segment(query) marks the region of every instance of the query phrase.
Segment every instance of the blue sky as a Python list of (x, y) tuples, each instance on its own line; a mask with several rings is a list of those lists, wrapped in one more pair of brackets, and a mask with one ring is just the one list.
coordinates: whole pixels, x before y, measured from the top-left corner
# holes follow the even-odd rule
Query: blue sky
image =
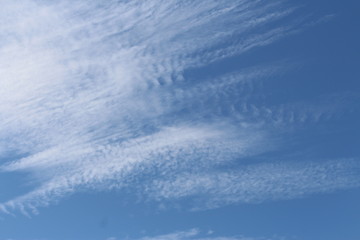
[(85, 1), (3, 0), (0, 12), (0, 195), (0, 240), (97, 240), (340, 240), (355, 240), (360, 238), (360, 150), (359, 145), (360, 93), (360, 34), (358, 30), (360, 4), (355, 1), (301, 1), (201, 0)]

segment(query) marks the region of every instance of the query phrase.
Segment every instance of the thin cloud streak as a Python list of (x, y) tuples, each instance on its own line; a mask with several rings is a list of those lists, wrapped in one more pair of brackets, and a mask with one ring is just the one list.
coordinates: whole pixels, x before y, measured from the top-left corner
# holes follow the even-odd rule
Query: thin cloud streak
[[(280, 238), (277, 238), (279, 237), (271, 238), (256, 238), (241, 236), (228, 237), (222, 236), (212, 236), (212, 234), (206, 234), (202, 233), (199, 229), (194, 228), (186, 231), (179, 231), (167, 234), (157, 236), (149, 237), (144, 237), (137, 240), (275, 240)], [(112, 239), (116, 240), (116, 237)], [(284, 239), (285, 238), (281, 238), (280, 239)]]
[[(281, 200), (305, 197), (312, 194), (321, 192), (325, 193), (343, 189), (348, 189), (360, 186), (360, 164), (355, 159), (340, 159), (338, 160), (326, 161), (318, 163), (310, 162), (296, 163), (298, 162), (263, 163), (246, 166), (236, 170), (222, 171), (220, 172), (215, 169), (212, 171), (180, 174), (174, 177), (166, 179), (155, 180), (148, 185), (147, 192), (159, 201), (190, 198), (193, 199), (194, 210), (214, 208), (224, 205), (236, 203), (260, 203), (264, 201), (275, 200)], [(196, 200), (202, 202), (201, 208), (194, 204)]]

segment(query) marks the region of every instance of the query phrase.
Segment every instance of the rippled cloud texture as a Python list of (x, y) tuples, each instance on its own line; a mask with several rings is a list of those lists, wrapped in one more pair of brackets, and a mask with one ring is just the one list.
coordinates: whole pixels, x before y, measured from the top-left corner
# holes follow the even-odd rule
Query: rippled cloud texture
[[(280, 150), (284, 142), (281, 137), (285, 131), (305, 123), (314, 123), (334, 117), (339, 106), (306, 103), (298, 104), (267, 104), (268, 93), (262, 86), (273, 77), (292, 68), (282, 63), (253, 65), (239, 69), (219, 70), (206, 76), (196, 73), (212, 71), (224, 60), (264, 47), (292, 34), (299, 34), (310, 26), (297, 13), (297, 7), (281, 1), (220, 0), (194, 1), (181, 0), (103, 1), (11, 1), (4, 0), (0, 12), (0, 21), (8, 23), (0, 25), (0, 152), (2, 173), (26, 173), (32, 190), (5, 200), (0, 207), (5, 214), (17, 211), (37, 213), (38, 209), (79, 191), (93, 191), (117, 189), (125, 189), (142, 194), (146, 200), (171, 202), (186, 198), (192, 200), (192, 209), (216, 208), (227, 204), (260, 202), (268, 200), (289, 199), (319, 192), (327, 192), (360, 186), (359, 165), (355, 159), (325, 159), (321, 161), (306, 159), (302, 162), (259, 158), (253, 163), (244, 160)], [(312, 19), (313, 24), (320, 19)]]

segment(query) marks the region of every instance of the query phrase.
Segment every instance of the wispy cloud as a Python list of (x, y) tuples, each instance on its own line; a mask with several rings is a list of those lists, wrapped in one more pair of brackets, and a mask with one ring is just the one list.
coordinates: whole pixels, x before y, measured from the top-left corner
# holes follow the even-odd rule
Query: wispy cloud
[(180, 231), (168, 234), (151, 237), (144, 237), (140, 239), (142, 240), (155, 240), (159, 239), (168, 240), (187, 239), (193, 239), (199, 235), (200, 231), (197, 229), (191, 229), (187, 231)]
[(228, 204), (241, 202), (244, 203), (258, 203), (270, 200), (289, 199), (306, 196), (310, 194), (321, 192), (332, 192), (341, 189), (359, 187), (360, 165), (357, 161), (350, 159), (342, 159), (334, 161), (326, 161), (318, 163), (314, 162), (289, 162), (252, 164), (248, 166), (243, 166), (239, 169), (235, 170), (221, 171), (211, 171), (181, 174), (172, 178), (159, 180), (154, 180), (148, 187), (147, 191), (156, 199), (162, 200), (171, 199), (184, 199), (192, 197), (192, 200), (203, 202), (200, 208), (195, 203), (195, 209), (200, 209), (213, 208)]
[[(299, 23), (295, 20), (286, 25), (279, 24), (278, 20), (290, 16), (295, 9), (288, 7), (281, 1), (266, 3), (262, 1), (235, 0), (199, 1), (156, 0), (148, 1), (55, 1), (51, 2), (25, 0), (20, 2), (4, 1), (0, 16), (2, 22), (0, 46), (0, 76), (2, 86), (0, 90), (0, 150), (1, 170), (9, 172), (18, 171), (30, 172), (38, 188), (1, 204), (1, 209), (6, 212), (13, 208), (33, 211), (79, 189), (132, 187), (133, 181), (151, 176), (156, 172), (159, 179), (166, 178), (170, 172), (179, 175), (174, 179), (160, 182), (150, 187), (153, 192), (148, 196), (177, 197), (196, 191), (198, 184), (205, 184), (205, 191), (215, 196), (214, 201), (233, 192), (235, 200), (257, 199), (261, 194), (249, 188), (260, 185), (264, 190), (288, 177), (299, 174), (291, 167), (264, 165), (237, 172), (193, 175), (187, 175), (191, 169), (211, 169), (215, 166), (241, 157), (257, 155), (274, 148), (276, 144), (268, 141), (270, 133), (265, 124), (272, 124), (267, 115), (280, 115), (279, 119), (284, 119), (282, 110), (258, 106), (253, 93), (257, 88), (256, 81), (275, 72), (274, 68), (257, 66), (239, 71), (220, 73), (210, 79), (193, 79), (185, 74), (195, 69), (203, 68), (229, 57), (241, 54), (254, 48), (267, 45), (299, 29)], [(305, 186), (294, 185), (292, 192), (284, 192), (293, 196), (307, 187), (312, 191), (326, 189), (330, 182), (340, 186), (327, 178), (318, 185), (311, 185), (313, 180), (310, 173), (303, 178)], [(251, 193), (248, 197), (238, 183), (230, 184), (235, 188), (226, 192), (218, 192), (217, 187), (228, 181), (242, 182)], [(285, 174), (276, 181), (267, 174), (268, 168), (276, 174)], [(187, 181), (195, 183), (194, 188), (187, 188), (179, 183), (188, 177)], [(297, 171), (315, 171), (328, 168), (322, 165)], [(250, 171), (246, 177), (238, 177), (245, 171)], [(178, 191), (171, 192), (174, 185), (179, 185)], [(259, 174), (265, 174), (263, 179)]]
[(240, 236), (229, 237), (221, 236), (213, 236), (209, 233), (205, 234), (198, 229), (189, 229), (191, 230), (184, 231), (180, 231), (158, 236), (140, 238), (139, 240), (274, 240), (285, 239), (276, 237), (272, 238), (256, 238)]

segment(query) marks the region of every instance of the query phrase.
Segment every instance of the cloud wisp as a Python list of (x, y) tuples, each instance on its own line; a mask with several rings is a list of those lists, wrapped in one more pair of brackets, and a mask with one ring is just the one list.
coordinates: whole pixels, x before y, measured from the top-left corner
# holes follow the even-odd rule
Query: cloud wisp
[[(285, 239), (283, 238), (274, 237), (272, 238), (257, 238), (241, 236), (228, 237), (222, 236), (213, 236), (213, 232), (207, 232), (209, 233), (205, 234), (201, 231), (198, 229), (194, 228), (186, 231), (179, 231), (167, 234), (157, 236), (140, 238), (139, 240), (270, 240)], [(108, 240), (112, 239), (116, 240), (116, 238), (109, 238)]]
[[(258, 176), (265, 173), (268, 167), (276, 174), (285, 173), (284, 178), (288, 178), (287, 167), (261, 166), (257, 168), (213, 175), (186, 176), (192, 169), (205, 171), (238, 158), (257, 155), (273, 148), (276, 144), (268, 142), (270, 132), (266, 127), (271, 109), (263, 108), (256, 103), (256, 81), (275, 72), (267, 67), (256, 67), (218, 74), (210, 79), (193, 79), (186, 74), (192, 71), (208, 67), (227, 58), (239, 55), (254, 48), (265, 46), (297, 30), (296, 20), (287, 25), (279, 24), (279, 20), (290, 16), (295, 9), (287, 7), (281, 0), (268, 3), (261, 1), (238, 0), (196, 1), (161, 0), (129, 1), (55, 1), (51, 2), (25, 0), (20, 2), (4, 1), (0, 16), (1, 21), (7, 23), (0, 26), (0, 76), (2, 84), (0, 91), (0, 146), (1, 172), (29, 172), (37, 186), (34, 190), (2, 203), (0, 207), (5, 212), (17, 209), (36, 212), (37, 208), (81, 189), (132, 187), (133, 180), (152, 176), (154, 169), (159, 174), (153, 182), (155, 186), (148, 186), (149, 196), (178, 197), (197, 190), (196, 184), (190, 189), (181, 185), (179, 192), (171, 192), (171, 186), (180, 186), (183, 178), (205, 186), (206, 192), (219, 198), (233, 194), (235, 201), (243, 201), (244, 190), (252, 193), (245, 199), (257, 199), (258, 193), (246, 188), (261, 186), (265, 190), (282, 179), (272, 180), (265, 174), (265, 180)], [(310, 178), (311, 172), (328, 168), (316, 165), (314, 169), (304, 168), (310, 173), (304, 177), (304, 187), (326, 189), (330, 182)], [(218, 192), (215, 188), (228, 181), (244, 182), (233, 184), (234, 189), (227, 192)], [(179, 174), (175, 179), (163, 181), (170, 174)], [(294, 191), (303, 191), (302, 186), (294, 185)], [(313, 180), (322, 182), (314, 187), (310, 184)], [(250, 171), (245, 178), (242, 171)], [(297, 196), (296, 192), (290, 192), (290, 196)], [(240, 187), (245, 184), (245, 190)]]
[(237, 170), (200, 172), (191, 174), (185, 173), (165, 179), (158, 179), (151, 183), (147, 189), (148, 193), (158, 200), (163, 202), (169, 199), (189, 199), (196, 202), (200, 202), (203, 204), (192, 204), (196, 207), (193, 210), (215, 208), (225, 205), (239, 202), (244, 203), (260, 203), (264, 201), (275, 200), (283, 200), (297, 198), (320, 192), (331, 192), (342, 189), (348, 189), (360, 186), (359, 181), (360, 167), (357, 161), (350, 159), (342, 159), (333, 161), (325, 161), (318, 163), (309, 161), (300, 163), (296, 162), (263, 163), (244, 166)]

